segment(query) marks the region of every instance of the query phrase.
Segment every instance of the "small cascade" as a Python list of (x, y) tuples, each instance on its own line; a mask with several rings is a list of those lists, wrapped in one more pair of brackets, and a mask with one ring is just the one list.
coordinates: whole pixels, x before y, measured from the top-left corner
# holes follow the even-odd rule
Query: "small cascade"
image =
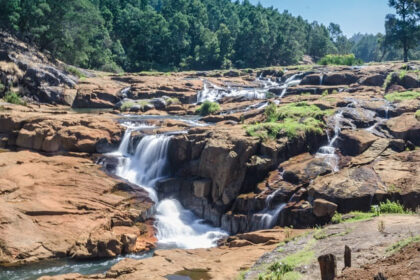
[(296, 86), (300, 84), (301, 83), (301, 79), (297, 79), (297, 78), (299, 75), (300, 74), (296, 74), (288, 78), (280, 88), (282, 88), (283, 89), (279, 97), (280, 99), (284, 97), (287, 93), (287, 89), (292, 86)]
[(336, 141), (339, 136), (341, 129), (341, 123), (343, 119), (343, 111), (339, 109), (332, 118), (334, 134), (331, 138), (329, 134), (327, 131), (328, 143), (328, 144), (319, 148), (318, 152), (316, 153), (316, 157), (321, 158), (323, 158), (327, 164), (331, 167), (334, 172), (338, 172), (339, 170), (339, 157), (336, 153), (336, 149), (334, 145)]
[(129, 91), (130, 93), (131, 87), (127, 87), (125, 88), (124, 88), (121, 90), (119, 95), (123, 98), (127, 98), (128, 96)]
[[(140, 186), (149, 192), (150, 197), (156, 203), (156, 222), (158, 245), (164, 248), (207, 248), (215, 246), (218, 240), (226, 236), (225, 232), (219, 229), (206, 224), (204, 220), (197, 218), (191, 211), (184, 209), (180, 203), (174, 199), (167, 199), (159, 201), (155, 188), (156, 182), (170, 175), (170, 169), (168, 157), (168, 148), (171, 136), (163, 135), (148, 135), (143, 137), (136, 147), (134, 155), (129, 155), (127, 150), (122, 149), (129, 146), (122, 142), (118, 150), (123, 157), (117, 169), (116, 174), (132, 183)], [(130, 132), (126, 132), (124, 138), (129, 136)]]
[(320, 78), (320, 86), (324, 85), (323, 84), (324, 75), (325, 74), (321, 73)]
[(273, 208), (272, 202), (278, 192), (282, 190), (278, 189), (266, 197), (265, 204), (265, 208), (259, 212), (253, 215), (251, 219), (251, 230), (269, 229), (275, 226), (277, 222), (279, 216), (281, 212), (285, 207), (287, 203), (282, 203)]

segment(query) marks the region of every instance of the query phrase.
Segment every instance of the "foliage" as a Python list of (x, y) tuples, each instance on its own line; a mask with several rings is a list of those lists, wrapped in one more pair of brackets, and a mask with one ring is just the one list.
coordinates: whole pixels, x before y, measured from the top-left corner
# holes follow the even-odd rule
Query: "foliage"
[(168, 98), (167, 100), (166, 98), (167, 105), (172, 105), (181, 104), (180, 100), (177, 98)]
[(346, 65), (350, 66), (355, 65), (359, 65), (363, 63), (360, 59), (356, 59), (355, 55), (353, 54), (346, 54), (342, 55), (334, 54), (328, 54), (319, 60), (318, 64), (325, 65)]
[(420, 14), (420, 2), (416, 0), (389, 0), (389, 5), (396, 10), (396, 14), (391, 14), (387, 15), (385, 24), (386, 34), (384, 42), (385, 45), (390, 45), (403, 50), (404, 61), (408, 62), (408, 53), (410, 49), (417, 48), (420, 38), (419, 25), (418, 25)]
[(2, 93), (5, 89), (6, 88), (0, 81), (0, 93)]
[(26, 104), (21, 98), (18, 93), (13, 92), (9, 91), (10, 92), (7, 92), (3, 98), (4, 101), (10, 103), (20, 105), (24, 105)]
[(394, 254), (399, 251), (411, 244), (413, 243), (420, 242), (420, 235), (416, 235), (418, 236), (412, 236), (408, 238), (401, 240), (392, 245), (386, 249), (386, 252), (391, 255)]
[(220, 110), (220, 106), (217, 102), (213, 102), (206, 100), (201, 104), (199, 108), (197, 108), (196, 113), (202, 116), (213, 114), (218, 111)]
[(302, 133), (311, 133), (322, 134), (324, 125), (322, 118), (331, 112), (321, 110), (320, 108), (314, 105), (310, 105), (305, 102), (300, 102), (298, 103), (292, 103), (279, 107), (272, 103), (265, 109), (266, 122), (249, 125), (246, 129), (248, 135), (255, 136), (262, 139), (271, 138), (276, 138), (280, 136), (286, 136), (293, 139)]
[(420, 120), (420, 110), (417, 110), (415, 113), (415, 117), (419, 120)]
[(393, 73), (389, 73), (386, 78), (383, 85), (383, 88), (386, 89), (389, 87), (392, 81), (392, 79)]
[(420, 92), (414, 91), (406, 91), (404, 92), (396, 92), (385, 95), (385, 99), (386, 99), (391, 102), (415, 99), (418, 98), (420, 98)]
[(70, 64), (85, 68), (95, 68), (106, 71), (120, 72), (122, 67), (125, 71), (155, 70), (166, 71), (184, 69), (207, 69), (239, 67), (239, 68), (297, 64), (304, 54), (312, 55), (316, 60), (328, 53), (335, 53), (349, 46), (338, 25), (334, 25), (332, 29), (316, 22), (310, 23), (287, 12), (280, 12), (274, 9), (251, 4), (249, 0), (241, 1), (219, 0), (122, 0), (115, 1), (105, 0), (70, 0), (66, 1), (50, 0), (0, 0), (0, 28), (7, 30), (38, 45), (43, 50), (48, 50), (56, 57)]
[(76, 68), (71, 66), (67, 66), (66, 68), (65, 66), (65, 71), (79, 78), (84, 78), (86, 77), (80, 70)]
[(390, 200), (386, 200), (386, 202), (381, 202), (378, 207), (375, 207), (374, 211), (377, 211), (379, 215), (380, 214), (400, 214), (409, 213), (405, 211), (403, 206), (398, 202), (391, 202)]
[(124, 102), (120, 108), (121, 111), (127, 111), (135, 105), (135, 103), (131, 101), (128, 101)]

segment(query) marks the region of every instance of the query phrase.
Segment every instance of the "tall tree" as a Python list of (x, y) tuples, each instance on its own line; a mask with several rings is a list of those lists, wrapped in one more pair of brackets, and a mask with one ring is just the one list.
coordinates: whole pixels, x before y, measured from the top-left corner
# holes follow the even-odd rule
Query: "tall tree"
[(385, 24), (386, 30), (386, 34), (385, 43), (390, 46), (401, 47), (403, 50), (404, 63), (408, 61), (408, 54), (409, 50), (416, 47), (420, 39), (419, 23), (420, 15), (420, 0), (389, 0), (389, 5), (396, 9), (396, 15), (392, 14), (387, 15)]

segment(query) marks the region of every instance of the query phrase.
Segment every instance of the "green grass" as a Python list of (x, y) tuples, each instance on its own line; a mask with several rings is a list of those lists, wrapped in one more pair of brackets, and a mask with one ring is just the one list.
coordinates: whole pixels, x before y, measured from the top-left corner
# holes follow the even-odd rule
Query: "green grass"
[(391, 102), (399, 101), (417, 99), (415, 98), (420, 98), (420, 92), (414, 91), (407, 91), (403, 92), (396, 92), (385, 95), (385, 99), (386, 99)]
[(353, 211), (348, 213), (344, 215), (340, 213), (336, 212), (330, 221), (334, 224), (343, 223), (341, 222), (349, 223), (363, 220), (367, 220), (373, 218), (382, 214), (412, 214), (412, 212), (408, 210), (404, 209), (404, 208), (399, 202), (395, 202), (388, 200), (384, 201), (386, 202), (382, 202), (377, 205), (373, 205), (370, 212)]
[(340, 55), (336, 54), (329, 54), (321, 58), (318, 62), (318, 64), (323, 65), (346, 65), (350, 66), (355, 65), (359, 65), (363, 64), (363, 61), (359, 59), (356, 59), (355, 55), (353, 54)]
[(204, 101), (196, 111), (196, 114), (198, 114), (202, 116), (206, 116), (212, 114), (213, 114), (220, 110), (220, 106), (217, 102), (205, 101)]
[(313, 248), (316, 242), (316, 239), (310, 239), (304, 248), (292, 254), (288, 255), (276, 262), (275, 262), (268, 266), (266, 273), (260, 274), (258, 279), (265, 280), (297, 280), (302, 278), (302, 274), (295, 270), (300, 267), (304, 265), (310, 264), (315, 258), (315, 252)]
[(79, 78), (86, 78), (86, 77), (80, 70), (75, 67), (71, 66), (65, 66), (65, 71)]
[(18, 93), (13, 92), (9, 91), (10, 92), (7, 92), (3, 98), (4, 101), (13, 104), (22, 105), (26, 105), (26, 101), (25, 103), (21, 98)]
[(389, 73), (386, 78), (384, 82), (383, 87), (385, 89), (387, 89), (390, 84), (392, 80), (393, 73)]
[(126, 101), (128, 102), (124, 102), (120, 108), (120, 111), (127, 111), (132, 107), (136, 104), (135, 103), (131, 101)]
[(181, 104), (180, 100), (177, 98), (170, 98), (166, 99), (167, 106), (168, 105), (172, 105)]
[(246, 131), (248, 135), (258, 137), (262, 139), (272, 138), (274, 139), (282, 136), (286, 136), (293, 139), (302, 134), (312, 132), (310, 133), (323, 134), (324, 124), (323, 117), (332, 113), (332, 111), (327, 110), (323, 111), (318, 107), (314, 105), (310, 105), (305, 102), (300, 102), (296, 103), (292, 103), (279, 107), (273, 103), (268, 106), (265, 111), (266, 122), (253, 124), (246, 127)]
[(416, 242), (420, 242), (420, 235), (416, 235), (418, 236), (413, 236), (399, 241), (392, 245), (386, 249), (386, 252), (390, 255), (394, 254), (411, 244)]
[(418, 110), (415, 112), (415, 116), (417, 120), (420, 120), (420, 110)]

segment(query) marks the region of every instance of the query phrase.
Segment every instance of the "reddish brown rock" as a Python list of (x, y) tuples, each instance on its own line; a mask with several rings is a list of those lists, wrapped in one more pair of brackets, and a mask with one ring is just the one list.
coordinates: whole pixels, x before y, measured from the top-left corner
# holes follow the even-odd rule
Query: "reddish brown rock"
[[(63, 156), (52, 156), (48, 157), (29, 151), (0, 153), (0, 265), (15, 265), (68, 256), (80, 258), (111, 257), (126, 252), (136, 252), (150, 249), (155, 241), (153, 231), (145, 222), (152, 203), (144, 190), (131, 188), (132, 192), (125, 192), (119, 189), (126, 189), (125, 184), (108, 176), (88, 159)], [(126, 220), (125, 227), (115, 225), (116, 220)]]

